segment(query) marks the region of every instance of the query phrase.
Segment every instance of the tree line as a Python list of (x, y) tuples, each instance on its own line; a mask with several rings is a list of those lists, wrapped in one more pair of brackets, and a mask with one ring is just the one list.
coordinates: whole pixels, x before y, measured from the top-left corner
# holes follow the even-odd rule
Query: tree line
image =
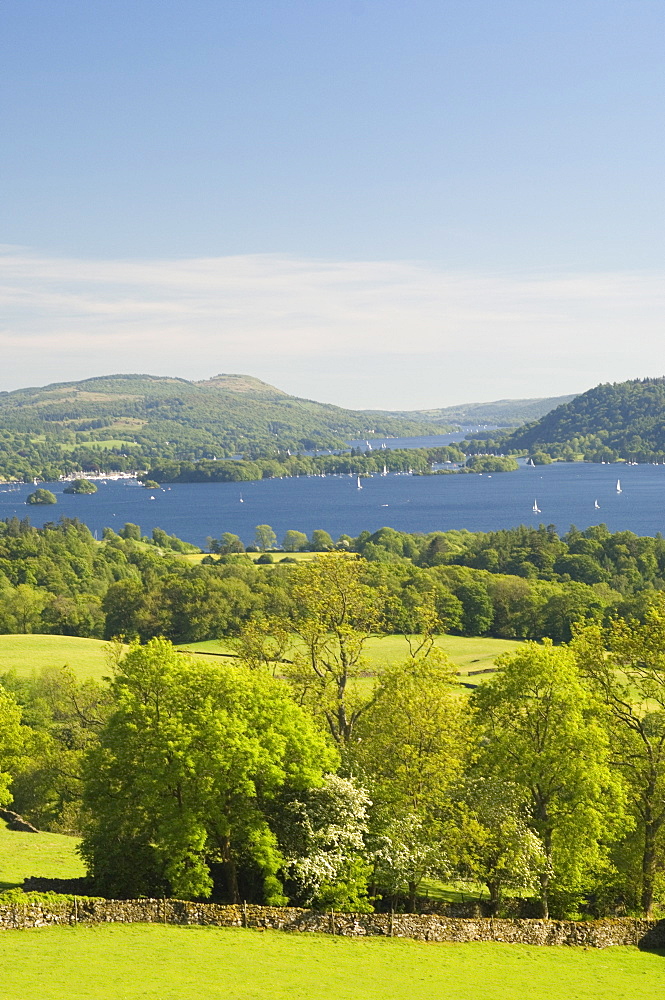
[(145, 641), (159, 635), (178, 643), (212, 639), (235, 632), (252, 617), (292, 606), (293, 561), (298, 551), (341, 551), (351, 558), (361, 557), (365, 581), (387, 595), (380, 620), (383, 634), (418, 632), (417, 607), (425, 595), (433, 601), (445, 631), (465, 635), (488, 635), (501, 638), (570, 640), (574, 623), (580, 619), (606, 625), (613, 616), (642, 618), (665, 585), (665, 540), (620, 532), (612, 533), (603, 525), (559, 535), (551, 528), (521, 528), (485, 533), (457, 531), (410, 534), (387, 528), (334, 539), (321, 528), (309, 536), (292, 528), (284, 534), (282, 552), (275, 549), (277, 538), (270, 525), (258, 525), (255, 549), (266, 550), (256, 564), (237, 535), (226, 531), (210, 542), (211, 553), (196, 564), (182, 558), (198, 549), (158, 528), (146, 539), (137, 525), (126, 524), (117, 533), (108, 528), (98, 543), (84, 524), (66, 517), (36, 529), (25, 519), (10, 518), (0, 523), (0, 633), (48, 633), (107, 639), (119, 634)]

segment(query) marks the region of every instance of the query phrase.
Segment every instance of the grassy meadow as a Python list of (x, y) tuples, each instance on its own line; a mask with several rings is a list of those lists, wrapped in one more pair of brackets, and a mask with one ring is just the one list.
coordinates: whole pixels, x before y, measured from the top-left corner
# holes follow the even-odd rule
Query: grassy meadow
[[(28, 676), (40, 668), (69, 665), (79, 679), (99, 679), (110, 674), (107, 658), (108, 644), (102, 640), (66, 636), (30, 634), (24, 635), (0, 635), (0, 674), (13, 671), (19, 676)], [(482, 680), (483, 674), (472, 673), (491, 668), (499, 654), (520, 648), (520, 641), (477, 637), (464, 637), (445, 635), (438, 637), (436, 643), (450, 658), (463, 678), (475, 683)], [(385, 665), (405, 659), (408, 655), (408, 645), (403, 635), (391, 635), (373, 638), (368, 642), (367, 652), (370, 668), (379, 669)], [(218, 659), (214, 654), (232, 651), (222, 640), (210, 640), (181, 645), (177, 648), (201, 654), (211, 654), (210, 659)]]
[(38, 834), (10, 831), (4, 822), (0, 819), (0, 892), (21, 885), (25, 877), (38, 876), (50, 878), (72, 878), (84, 876), (86, 872), (82, 861), (75, 851), (80, 839), (74, 837), (42, 832)]
[(213, 1000), (358, 1000), (516, 1000), (527, 995), (531, 1000), (659, 1000), (665, 993), (665, 958), (628, 947), (593, 950), (479, 943), (456, 945), (381, 938), (351, 939), (234, 929), (195, 927), (176, 928), (157, 925), (100, 925), (7, 932), (0, 935), (3, 1000), (37, 996), (42, 1000), (65, 1000), (78, 995), (90, 1000), (105, 1000), (111, 994), (118, 1000), (183, 1000), (189, 996)]
[(80, 679), (92, 678), (98, 680), (109, 674), (106, 651), (108, 644), (102, 640), (57, 635), (12, 634), (0, 636), (0, 674), (13, 671), (19, 676), (27, 676), (44, 667), (59, 667), (67, 664)]
[[(275, 563), (263, 564), (259, 564), (269, 568), (272, 565), (276, 565), (284, 559), (288, 559), (299, 563), (313, 561), (320, 553), (308, 552), (298, 552), (294, 553), (278, 552), (270, 552)], [(210, 553), (203, 552), (199, 553), (177, 553), (178, 557), (192, 564), (199, 564)], [(262, 554), (261, 552), (248, 552), (242, 554), (249, 557), (252, 561), (257, 562)], [(213, 555), (214, 559), (218, 558)]]
[[(482, 637), (464, 637), (448, 635), (443, 635), (436, 638), (436, 646), (448, 655), (463, 679), (468, 679), (470, 683), (479, 683), (484, 675), (472, 673), (492, 668), (497, 657), (505, 652), (511, 652), (519, 648), (521, 644), (518, 640), (507, 640)], [(367, 644), (366, 653), (370, 667), (377, 670), (388, 664), (398, 662), (407, 658), (409, 654), (407, 639), (401, 635), (389, 635), (372, 638)], [(231, 651), (231, 647), (225, 644), (223, 640), (212, 640), (201, 642), (185, 644), (178, 647), (199, 654), (217, 654)]]

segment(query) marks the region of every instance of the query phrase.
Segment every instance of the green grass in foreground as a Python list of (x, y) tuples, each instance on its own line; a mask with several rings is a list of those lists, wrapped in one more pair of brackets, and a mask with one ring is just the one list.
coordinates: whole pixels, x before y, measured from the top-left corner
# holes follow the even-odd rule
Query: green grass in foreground
[(107, 643), (101, 640), (57, 635), (0, 635), (0, 674), (14, 670), (18, 676), (29, 676), (34, 671), (45, 667), (69, 665), (80, 679), (92, 678), (98, 680), (110, 673), (106, 657)]
[(162, 927), (158, 925), (104, 925), (95, 927), (51, 928), (1, 934), (2, 1000), (36, 996), (43, 1000), (68, 1000), (76, 995), (92, 1000), (181, 1000), (191, 997), (206, 1000), (450, 1000), (633, 1000), (660, 1000), (665, 993), (665, 958), (630, 948), (591, 950), (492, 944), (433, 944), (394, 939), (348, 939), (235, 929)]
[(75, 851), (80, 839), (74, 837), (42, 832), (38, 834), (18, 832), (8, 830), (5, 823), (0, 820), (0, 891), (21, 885), (25, 877), (36, 876), (52, 878), (74, 878), (86, 875), (84, 864)]

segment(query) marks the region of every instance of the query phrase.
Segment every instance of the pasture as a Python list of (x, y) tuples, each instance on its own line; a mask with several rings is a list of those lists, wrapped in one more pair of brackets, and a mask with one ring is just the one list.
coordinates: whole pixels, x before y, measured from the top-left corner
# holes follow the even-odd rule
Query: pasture
[[(272, 551), (268, 553), (274, 558), (274, 563), (264, 564), (258, 564), (263, 567), (275, 565), (286, 559), (300, 563), (313, 561), (319, 553), (309, 552), (298, 552), (294, 553), (282, 552), (274, 552)], [(202, 552), (200, 553), (176, 553), (178, 557), (192, 564), (200, 564), (203, 559), (211, 553)], [(263, 553), (259, 552), (248, 552), (242, 553), (256, 563)], [(213, 559), (217, 560), (217, 556), (213, 555)]]
[[(441, 635), (436, 638), (436, 646), (448, 655), (460, 674), (465, 680), (470, 672), (491, 669), (494, 665), (496, 658), (504, 652), (512, 652), (519, 648), (521, 644), (518, 640), (507, 640), (482, 637), (464, 637), (449, 635)], [(366, 654), (370, 668), (377, 670), (388, 664), (402, 661), (408, 658), (409, 650), (407, 641), (403, 635), (378, 636), (369, 640), (366, 647)], [(202, 642), (183, 644), (178, 648), (199, 654), (231, 652), (231, 647), (224, 644), (223, 640), (211, 640)], [(472, 683), (481, 682), (482, 674), (476, 675), (472, 673), (469, 679)]]
[(68, 664), (80, 680), (91, 678), (97, 680), (109, 675), (110, 671), (107, 660), (107, 643), (102, 640), (57, 635), (11, 634), (0, 636), (0, 674), (13, 671), (19, 676), (28, 676), (44, 667), (61, 667)]
[(38, 876), (50, 878), (74, 878), (86, 875), (84, 864), (76, 852), (79, 839), (74, 837), (42, 832), (38, 834), (13, 831), (8, 830), (5, 823), (0, 819), (0, 892), (21, 885), (25, 877)]
[(515, 1000), (526, 995), (532, 1000), (659, 1000), (665, 994), (665, 959), (627, 947), (598, 950), (477, 943), (458, 945), (375, 938), (351, 939), (237, 929), (113, 924), (3, 932), (0, 936), (0, 959), (2, 963), (2, 997), (8, 1000), (37, 995), (42, 1000), (67, 1000), (74, 996), (85, 996), (87, 1000), (105, 1000), (111, 994), (119, 1000), (181, 1000), (189, 996), (208, 1000), (359, 1000)]

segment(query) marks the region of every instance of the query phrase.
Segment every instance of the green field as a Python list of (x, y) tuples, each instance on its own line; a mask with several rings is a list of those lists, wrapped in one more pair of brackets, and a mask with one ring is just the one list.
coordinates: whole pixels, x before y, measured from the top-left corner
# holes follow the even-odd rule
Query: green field
[(84, 864), (75, 851), (80, 839), (73, 837), (41, 832), (37, 834), (12, 831), (8, 830), (5, 823), (0, 819), (0, 891), (20, 885), (27, 876), (38, 876), (52, 878), (74, 878), (86, 875)]
[(54, 635), (0, 635), (0, 674), (14, 670), (18, 676), (28, 676), (34, 671), (45, 667), (69, 665), (80, 679), (92, 678), (98, 680), (110, 673), (106, 653), (108, 644), (103, 640)]
[[(502, 653), (515, 651), (522, 644), (517, 640), (506, 640), (481, 637), (464, 637), (445, 635), (437, 637), (436, 645), (446, 653), (462, 675), (467, 675), (469, 671), (484, 670), (492, 667), (497, 657)], [(384, 665), (406, 659), (409, 653), (407, 642), (403, 635), (390, 635), (370, 639), (366, 648), (366, 654), (371, 665), (377, 669)], [(184, 644), (178, 648), (198, 653), (217, 653), (230, 651), (230, 647), (224, 644), (223, 640), (211, 640), (203, 642)], [(470, 676), (472, 682), (481, 681), (483, 674)]]
[(87, 927), (60, 927), (1, 934), (2, 1000), (36, 996), (43, 1000), (68, 1000), (72, 997), (101, 1000), (112, 996), (118, 1000), (324, 1000), (521, 1000), (660, 1000), (665, 993), (665, 959), (627, 947), (596, 950), (492, 944), (433, 944), (394, 939), (349, 939), (246, 930), (195, 927), (177, 928), (154, 925), (106, 925)]
[[(294, 553), (278, 552), (270, 552), (275, 562), (270, 564), (259, 564), (262, 566), (267, 566), (276, 565), (281, 561), (288, 558), (297, 562), (310, 562), (316, 558), (317, 553), (309, 552), (298, 552)], [(178, 554), (180, 558), (192, 563), (199, 564), (209, 553), (201, 552), (203, 553), (190, 553)], [(259, 559), (262, 554), (261, 552), (250, 552), (242, 554), (247, 556), (255, 562)], [(218, 558), (213, 555), (214, 559)]]

